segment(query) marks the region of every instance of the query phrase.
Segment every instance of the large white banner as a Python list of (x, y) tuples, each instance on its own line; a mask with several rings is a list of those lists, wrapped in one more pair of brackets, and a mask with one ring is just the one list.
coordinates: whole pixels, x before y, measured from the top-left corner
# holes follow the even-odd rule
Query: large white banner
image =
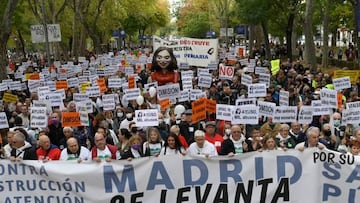
[(153, 36), (153, 44), (155, 51), (158, 47), (165, 46), (173, 49), (174, 55), (176, 56), (178, 64), (183, 63), (188, 63), (189, 66), (194, 66), (207, 67), (211, 63), (217, 63), (218, 49), (217, 51), (218, 45), (218, 39), (205, 39), (187, 38), (183, 37), (177, 40), (169, 41), (162, 39), (156, 36)]
[(303, 152), (292, 150), (284, 151), (280, 150), (248, 153), (232, 157), (216, 157), (208, 158), (173, 155), (119, 161), (96, 163), (91, 162), (79, 163), (75, 161), (52, 161), (45, 163), (38, 161), (11, 162), (7, 160), (0, 160), (0, 202), (82, 202), (90, 203), (123, 202), (163, 203), (172, 202), (295, 202), (317, 203), (321, 202), (332, 203), (347, 202), (354, 203), (359, 201), (359, 178), (360, 158), (327, 150), (307, 149)]
[[(45, 33), (44, 26), (42, 25), (31, 25), (30, 30), (31, 30), (31, 34), (32, 42), (35, 43), (39, 43), (44, 42), (46, 41), (45, 37)], [(60, 42), (61, 40), (61, 34), (60, 25), (58, 24), (49, 24), (47, 25), (48, 37), (48, 41), (51, 42)]]

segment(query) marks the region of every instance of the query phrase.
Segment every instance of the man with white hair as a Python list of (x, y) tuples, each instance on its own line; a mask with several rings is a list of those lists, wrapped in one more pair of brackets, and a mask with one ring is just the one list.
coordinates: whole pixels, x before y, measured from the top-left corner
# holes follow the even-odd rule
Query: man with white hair
[(36, 149), (36, 148), (29, 143), (25, 141), (26, 139), (25, 135), (22, 133), (18, 131), (17, 131), (12, 139), (12, 148), (11, 152), (10, 157), (9, 159), (12, 161), (31, 160), (37, 160)]
[(218, 156), (218, 154), (215, 146), (211, 143), (206, 140), (205, 139), (205, 133), (201, 130), (196, 130), (194, 134), (194, 136), (195, 142), (191, 144), (187, 150), (189, 155), (198, 156), (204, 156), (207, 158), (211, 157), (212, 156)]
[(307, 140), (296, 145), (295, 148), (296, 149), (300, 151), (304, 151), (307, 148), (312, 148), (316, 147), (320, 149), (324, 149), (325, 147), (326, 146), (319, 142), (320, 130), (318, 127), (310, 127), (306, 132)]

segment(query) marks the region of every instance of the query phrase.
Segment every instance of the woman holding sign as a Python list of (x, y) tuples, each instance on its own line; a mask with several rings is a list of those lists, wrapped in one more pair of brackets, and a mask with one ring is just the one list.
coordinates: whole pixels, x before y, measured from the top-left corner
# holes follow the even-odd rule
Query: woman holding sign
[(174, 71), (178, 69), (176, 57), (174, 55), (172, 49), (165, 47), (159, 47), (154, 53), (153, 59), (152, 62), (152, 71), (153, 71), (148, 79), (148, 83), (150, 83), (156, 81), (158, 82), (158, 85), (164, 85), (170, 83), (177, 83), (179, 80), (179, 75), (177, 71)]

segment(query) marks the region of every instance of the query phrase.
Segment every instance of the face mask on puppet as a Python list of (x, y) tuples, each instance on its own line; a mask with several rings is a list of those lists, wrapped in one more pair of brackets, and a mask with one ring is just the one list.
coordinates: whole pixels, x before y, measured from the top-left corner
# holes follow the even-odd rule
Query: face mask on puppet
[(162, 69), (166, 69), (169, 65), (171, 61), (171, 57), (169, 52), (166, 50), (162, 50), (164, 51), (160, 51), (156, 57), (156, 61), (161, 68)]

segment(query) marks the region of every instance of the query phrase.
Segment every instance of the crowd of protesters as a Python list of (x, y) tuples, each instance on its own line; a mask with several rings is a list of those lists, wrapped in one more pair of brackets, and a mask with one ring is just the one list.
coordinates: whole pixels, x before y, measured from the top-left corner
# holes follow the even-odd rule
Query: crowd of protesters
[[(151, 127), (137, 126), (133, 116), (136, 109), (153, 109), (158, 107), (156, 96), (152, 96), (144, 88), (151, 76), (151, 69), (146, 68), (137, 72), (134, 65), (134, 72), (138, 73), (137, 85), (141, 90), (144, 101), (140, 106), (135, 100), (125, 102), (120, 99), (114, 110), (108, 110), (104, 111), (99, 97), (90, 98), (95, 111), (89, 114), (89, 126), (71, 127), (63, 127), (61, 120), (62, 112), (69, 112), (76, 111), (76, 104), (73, 100), (73, 94), (80, 92), (79, 88), (72, 87), (66, 90), (65, 108), (53, 107), (49, 117), (47, 129), (31, 128), (30, 123), (30, 111), (33, 101), (38, 99), (38, 95), (28, 89), (19, 91), (7, 91), (17, 96), (19, 100), (15, 103), (3, 101), (1, 111), (5, 112), (8, 120), (9, 129), (2, 129), (1, 152), (1, 158), (13, 160), (43, 160), (44, 162), (52, 160), (76, 160), (80, 162), (90, 160), (98, 162), (125, 159), (129, 160), (145, 156), (160, 156), (177, 154), (183, 156), (187, 155), (208, 157), (221, 155), (232, 156), (255, 151), (303, 149), (310, 147), (327, 148), (331, 150), (359, 155), (360, 143), (360, 127), (356, 125), (343, 125), (341, 117), (346, 102), (352, 102), (359, 101), (360, 89), (360, 80), (350, 88), (338, 92), (342, 95), (343, 105), (328, 115), (313, 116), (313, 121), (308, 124), (301, 124), (295, 120), (290, 123), (274, 123), (271, 117), (260, 116), (258, 125), (231, 124), (231, 122), (217, 119), (215, 113), (207, 113), (207, 119), (193, 124), (192, 119), (191, 101), (180, 102), (186, 109), (177, 116), (174, 110), (176, 104), (169, 108), (159, 111), (159, 125)], [(271, 76), (271, 82), (265, 97), (257, 99), (263, 101), (272, 102), (279, 105), (279, 90), (289, 91), (289, 105), (300, 107), (304, 105), (311, 105), (312, 100), (319, 100), (319, 92), (321, 88), (333, 89), (331, 74), (307, 66), (298, 61), (283, 60), (279, 71)], [(231, 80), (219, 79), (219, 72), (215, 70), (211, 71), (213, 81), (210, 88), (201, 88), (197, 86), (197, 67), (189, 67), (194, 72), (193, 89), (201, 89), (205, 92), (208, 99), (215, 100), (217, 104), (235, 105), (237, 98), (247, 98), (247, 86), (241, 83), (241, 77), (243, 73), (251, 75), (253, 83), (257, 83), (259, 79), (257, 74), (247, 72), (247, 67), (239, 61), (234, 62), (235, 74)], [(269, 67), (270, 72), (269, 62), (258, 58), (255, 63), (259, 66)], [(35, 67), (31, 65), (26, 69), (26, 73), (40, 71), (42, 67)], [(116, 93), (123, 96), (122, 89), (108, 88), (107, 93)], [(229, 61), (225, 58), (218, 62), (228, 65)], [(123, 73), (117, 72), (118, 77), (126, 77)], [(93, 55), (91, 60), (96, 60)], [(14, 78), (13, 74), (8, 78)]]

